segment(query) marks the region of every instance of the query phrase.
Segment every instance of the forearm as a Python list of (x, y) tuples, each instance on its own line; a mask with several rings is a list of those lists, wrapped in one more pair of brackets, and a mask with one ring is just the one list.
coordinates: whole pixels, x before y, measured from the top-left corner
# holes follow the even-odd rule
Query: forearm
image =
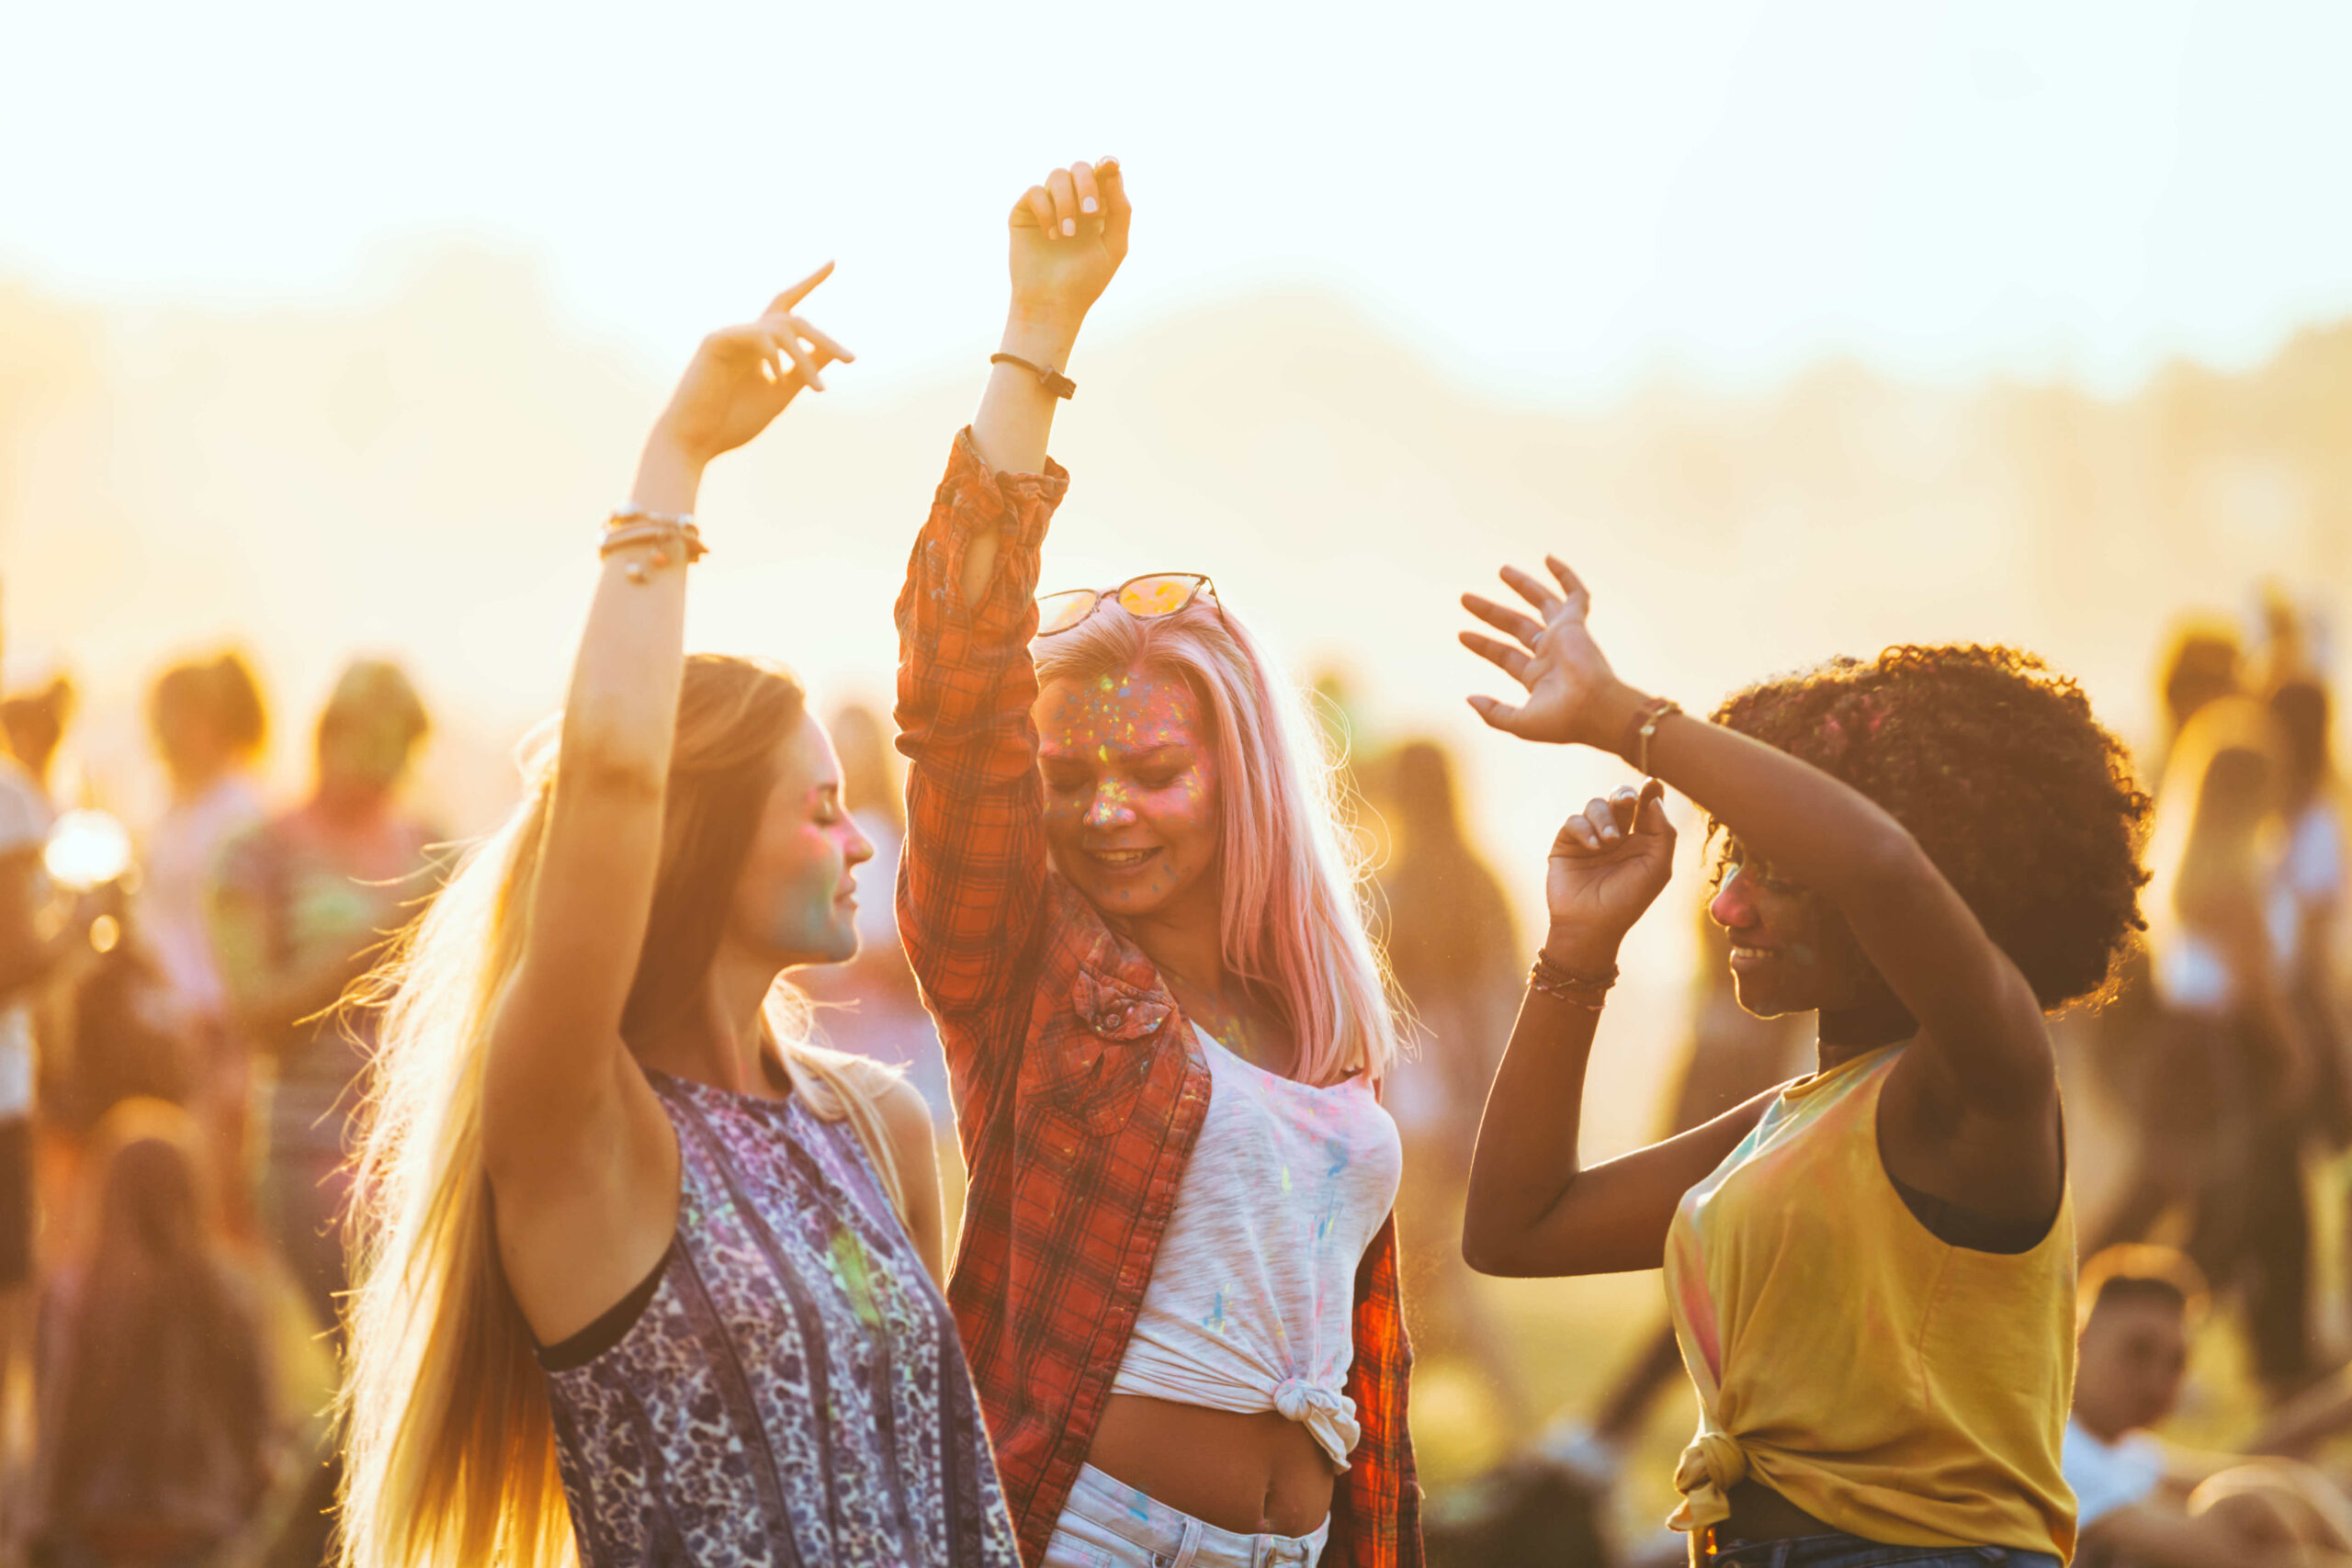
[[(558, 789), (572, 788), (597, 775), (618, 774), (657, 786), (667, 772), (683, 670), (686, 569), (680, 559), (657, 568), (632, 551), (605, 559), (569, 682), (563, 713)], [(704, 466), (657, 428), (644, 449), (632, 490), (631, 503), (652, 513), (673, 514), (692, 512)]]
[[(1059, 400), (1046, 389), (1035, 374), (1020, 365), (994, 362), (972, 428), (975, 446), (992, 471), (1006, 474), (1030, 474), (1045, 472), (1052, 424)], [(1008, 319), (1001, 342), (1001, 351), (1036, 366), (1059, 370), (1065, 368), (1080, 322), (1057, 311), (1025, 311), (1017, 306)], [(975, 536), (967, 550), (960, 589), (967, 605), (977, 606), (985, 595), (993, 574), (1001, 540), (994, 529)]]
[(1580, 1173), (1579, 1143), (1582, 1101), (1599, 1012), (1531, 988), (1525, 996), (1487, 1100), (1476, 1143), (1464, 1224), (1463, 1250), (1465, 1260), (1481, 1272), (1505, 1274), (1529, 1272), (1528, 1243), (1563, 1201)]

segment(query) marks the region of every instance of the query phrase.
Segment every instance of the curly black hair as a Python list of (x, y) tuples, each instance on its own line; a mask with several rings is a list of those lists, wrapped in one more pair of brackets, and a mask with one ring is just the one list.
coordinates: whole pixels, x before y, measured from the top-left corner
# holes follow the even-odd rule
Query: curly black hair
[(2141, 929), (2138, 892), (2148, 878), (2139, 861), (2153, 802), (2134, 783), (2128, 750), (2096, 720), (2082, 689), (2032, 654), (2003, 646), (1894, 646), (1871, 660), (1848, 658), (1749, 687), (1724, 701), (1713, 721), (1800, 758), (1860, 792), (1899, 820), (1974, 913), (1993, 941), (2018, 964), (2045, 1010), (2109, 998), (2119, 957)]

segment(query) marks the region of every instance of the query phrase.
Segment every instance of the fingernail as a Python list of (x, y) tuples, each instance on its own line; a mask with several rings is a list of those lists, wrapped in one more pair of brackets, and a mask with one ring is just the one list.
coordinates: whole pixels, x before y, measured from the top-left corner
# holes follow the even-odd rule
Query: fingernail
[(1061, 229), (1064, 237), (1073, 237), (1076, 232), (1076, 226), (1074, 220), (1066, 219), (1062, 220)]
[(1081, 204), (1081, 212), (1088, 214), (1092, 214), (1098, 211), (1098, 201), (1093, 197), (1090, 197), (1082, 199)]

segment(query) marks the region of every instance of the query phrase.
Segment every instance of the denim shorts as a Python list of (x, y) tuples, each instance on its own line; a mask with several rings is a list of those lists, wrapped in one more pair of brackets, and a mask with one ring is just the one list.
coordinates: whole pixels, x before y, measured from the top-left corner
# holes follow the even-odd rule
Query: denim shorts
[(1710, 1551), (1697, 1549), (1694, 1539), (1693, 1562), (1714, 1568), (2063, 1568), (2061, 1560), (2048, 1553), (2005, 1547), (1937, 1547), (1900, 1546), (1871, 1542), (1842, 1532), (1758, 1542), (1729, 1541)]
[(1330, 1529), (1328, 1518), (1306, 1537), (1237, 1533), (1212, 1526), (1163, 1504), (1088, 1464), (1083, 1466), (1038, 1568), (1317, 1568)]

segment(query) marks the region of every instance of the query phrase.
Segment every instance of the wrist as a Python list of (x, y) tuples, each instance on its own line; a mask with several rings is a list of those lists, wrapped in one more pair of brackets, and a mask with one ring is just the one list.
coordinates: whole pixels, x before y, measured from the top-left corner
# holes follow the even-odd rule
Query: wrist
[(701, 476), (710, 457), (679, 437), (664, 424), (657, 424), (643, 450), (629, 497), (631, 503), (657, 513), (691, 513), (695, 507)]
[(1595, 748), (1616, 755), (1625, 754), (1620, 750), (1645, 704), (1651, 700), (1648, 694), (1621, 681), (1613, 681), (1599, 695), (1591, 709), (1592, 728), (1587, 742)]
[(1017, 300), (1010, 312), (997, 350), (1057, 371), (1066, 370), (1085, 314), (1053, 306), (1028, 307)]
[(1541, 948), (1542, 955), (1555, 966), (1579, 976), (1598, 976), (1611, 972), (1615, 967), (1623, 932), (1597, 931), (1588, 927), (1555, 924), (1551, 927)]

